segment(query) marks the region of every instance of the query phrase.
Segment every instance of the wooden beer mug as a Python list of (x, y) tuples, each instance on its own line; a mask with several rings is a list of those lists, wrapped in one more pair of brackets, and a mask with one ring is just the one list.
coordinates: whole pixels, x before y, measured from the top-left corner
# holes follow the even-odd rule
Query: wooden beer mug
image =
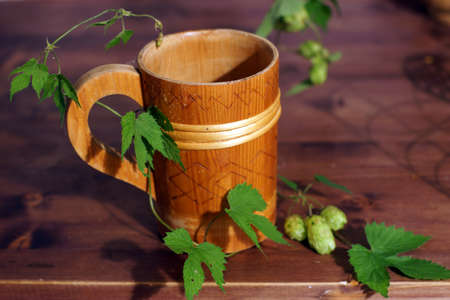
[[(237, 184), (245, 182), (258, 189), (267, 203), (267, 208), (262, 214), (274, 222), (276, 217), (277, 123), (281, 112), (278, 82), (278, 51), (269, 41), (253, 34), (236, 30), (218, 29), (182, 32), (165, 36), (162, 44), (158, 49), (154, 41), (147, 44), (140, 52), (137, 59), (138, 70), (129, 65), (112, 64), (97, 67), (82, 76), (76, 86), (81, 108), (71, 102), (67, 116), (67, 125), (69, 138), (78, 155), (95, 169), (131, 184), (143, 190), (147, 191), (147, 180), (138, 169), (135, 162), (121, 157), (117, 151), (99, 141), (92, 135), (88, 123), (89, 112), (96, 101), (108, 95), (121, 94), (131, 98), (144, 108), (155, 105), (168, 117), (175, 130), (169, 133), (180, 148), (180, 155), (186, 170), (159, 155), (155, 155), (154, 187), (157, 209), (164, 220), (174, 228), (184, 227), (196, 241), (202, 242), (207, 224), (226, 206), (226, 193)], [(227, 215), (223, 213), (209, 228), (207, 240), (221, 247), (227, 252), (242, 250), (252, 246), (252, 242), (231, 220)], [(259, 240), (265, 237), (259, 233)]]

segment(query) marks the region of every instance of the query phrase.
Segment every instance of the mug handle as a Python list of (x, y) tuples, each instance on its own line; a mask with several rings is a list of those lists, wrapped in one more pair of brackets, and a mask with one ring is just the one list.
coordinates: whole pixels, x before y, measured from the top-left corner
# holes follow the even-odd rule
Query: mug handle
[[(96, 67), (83, 75), (77, 82), (75, 86), (80, 106), (79, 108), (73, 100), (70, 104), (67, 114), (67, 128), (69, 139), (77, 154), (90, 166), (99, 171), (135, 186), (144, 191), (148, 191), (148, 186), (147, 179), (139, 170), (135, 161), (132, 161), (125, 157), (122, 160), (120, 152), (96, 139), (92, 134), (88, 123), (88, 119), (90, 111), (96, 101), (106, 96), (117, 94), (125, 95), (131, 98), (141, 106), (145, 107), (142, 95), (141, 82), (140, 75), (132, 65), (116, 64), (109, 64)], [(150, 180), (152, 193), (154, 198), (153, 175)]]

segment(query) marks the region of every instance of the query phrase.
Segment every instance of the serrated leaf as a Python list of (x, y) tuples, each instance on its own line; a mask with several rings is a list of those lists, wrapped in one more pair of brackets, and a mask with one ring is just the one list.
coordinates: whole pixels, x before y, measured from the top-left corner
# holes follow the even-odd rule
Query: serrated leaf
[(108, 50), (113, 47), (120, 43), (121, 40), (120, 33), (117, 35), (106, 44), (105, 49)]
[(135, 131), (135, 120), (136, 122), (135, 113), (131, 111), (122, 116), (121, 121), (121, 134), (122, 138), (121, 153), (122, 158), (131, 145)]
[(388, 256), (394, 255), (403, 252), (413, 250), (420, 246), (431, 238), (421, 235), (417, 235), (402, 228), (395, 228), (394, 226), (386, 227), (384, 223), (378, 224), (374, 222), (365, 226), (366, 237), (370, 245), (373, 252), (381, 255)]
[(198, 255), (199, 259), (207, 266), (210, 271), (213, 278), (218, 286), (223, 290), (223, 284), (225, 284), (223, 273), (225, 270), (225, 262), (226, 264), (225, 256), (221, 248), (213, 244), (206, 242), (200, 244), (195, 248), (193, 250), (193, 254)]
[(324, 176), (322, 175), (316, 175), (314, 176), (315, 180), (328, 186), (334, 188), (344, 191), (349, 194), (353, 194), (352, 193), (349, 189), (342, 185), (337, 184), (333, 182)]
[(287, 96), (291, 96), (297, 94), (306, 90), (312, 87), (313, 85), (313, 84), (309, 78), (295, 85), (288, 90), (287, 95)]
[(171, 250), (177, 254), (181, 254), (184, 252), (188, 253), (193, 246), (193, 243), (191, 238), (189, 234), (186, 230), (182, 228), (179, 228), (167, 233), (166, 237), (163, 238), (165, 245), (171, 249)]
[(327, 5), (323, 4), (321, 1), (317, 0), (310, 0), (306, 3), (305, 7), (312, 21), (325, 30), (327, 29), (329, 19), (331, 16), (331, 8)]
[(187, 253), (188, 257), (185, 262), (183, 268), (183, 274), (185, 293), (187, 299), (192, 300), (193, 296), (198, 294), (205, 279), (202, 264), (203, 262), (210, 271), (213, 278), (219, 287), (223, 290), (223, 286), (224, 282), (223, 273), (225, 269), (225, 255), (220, 247), (214, 245), (207, 242), (202, 243), (196, 246), (185, 229), (180, 228), (168, 233), (163, 242), (173, 251), (178, 254)]
[(278, 178), (290, 188), (295, 191), (298, 192), (299, 190), (298, 185), (294, 182), (281, 175), (278, 175)]
[(163, 130), (168, 131), (173, 131), (173, 128), (169, 120), (156, 106), (153, 106), (149, 108), (149, 109), (150, 114), (152, 115), (158, 124)]
[(166, 152), (164, 146), (163, 134), (160, 127), (154, 118), (147, 112), (145, 112), (140, 114), (136, 120), (135, 127), (136, 135), (138, 134), (145, 138), (154, 149), (162, 153)]
[[(31, 76), (35, 70), (37, 65), (37, 60), (34, 58), (30, 58), (27, 62), (20, 66), (14, 69), (9, 75), (10, 76), (15, 74), (22, 73), (12, 78), (10, 86), (10, 101), (12, 102), (13, 95), (20, 91), (21, 91), (29, 86), (31, 80)], [(38, 76), (41, 74), (37, 74), (38, 78), (36, 80), (35, 84), (39, 86), (38, 82), (41, 77)]]
[(142, 139), (142, 136), (136, 134), (134, 138), (134, 146), (137, 164), (140, 171), (144, 174), (146, 174), (146, 165), (148, 161), (148, 156), (147, 149)]
[[(170, 136), (162, 130), (160, 124), (164, 124), (166, 128), (172, 127), (169, 121), (159, 110), (155, 109), (142, 113), (136, 118), (134, 112), (130, 112), (124, 115), (121, 120), (122, 130), (122, 156), (130, 148), (134, 135), (134, 142), (137, 165), (140, 171), (146, 176), (146, 167), (153, 169), (153, 156), (155, 151), (159, 151), (164, 157), (177, 163), (184, 169), (180, 156), (180, 152), (176, 144)], [(151, 114), (152, 111), (157, 117), (159, 122)]]
[[(228, 194), (227, 198), (230, 208), (225, 209), (225, 211), (253, 242), (261, 250), (256, 234), (251, 225), (255, 226), (260, 231), (269, 238), (273, 237), (275, 242), (283, 244), (288, 244), (288, 242), (281, 238), (283, 236), (270, 221), (267, 222), (261, 221), (261, 217), (266, 218), (262, 216), (254, 214), (255, 211), (263, 211), (267, 205), (259, 192), (250, 185), (245, 183), (236, 185)], [(275, 234), (276, 230), (279, 234)]]
[(42, 64), (36, 64), (31, 72), (32, 72), (32, 86), (36, 93), (38, 97), (39, 99), (41, 95), (41, 92), (49, 76), (48, 69), (46, 65)]
[(180, 151), (177, 145), (173, 139), (167, 134), (163, 132), (163, 136), (164, 152), (162, 152), (163, 156), (164, 156), (168, 159), (174, 161), (174, 162), (179, 164), (182, 169), (185, 170), (185, 168), (182, 162), (180, 155)]
[(387, 288), (389, 284), (389, 277), (386, 277), (387, 272), (386, 267), (393, 267), (399, 270), (407, 276), (418, 279), (428, 279), (433, 280), (446, 279), (450, 279), (450, 270), (433, 262), (425, 260), (417, 259), (407, 256), (398, 257), (395, 254), (417, 248), (430, 238), (420, 235), (416, 235), (410, 232), (405, 231), (401, 228), (387, 227), (383, 223), (379, 224), (373, 223), (365, 226), (365, 231), (367, 239), (371, 247), (371, 251), (360, 245), (353, 245), (349, 251), (350, 261), (355, 270), (358, 280), (367, 285), (387, 298)]
[(134, 32), (131, 30), (124, 30), (120, 33), (120, 37), (123, 43), (126, 44), (132, 36)]
[(41, 101), (45, 100), (45, 99), (49, 98), (53, 95), (58, 83), (57, 75), (55, 74), (49, 74), (49, 75), (43, 87), (42, 92)]
[(435, 280), (450, 279), (450, 270), (438, 264), (431, 261), (413, 258), (409, 256), (393, 256), (385, 258), (390, 267), (394, 267), (401, 271), (404, 274), (412, 278), (426, 280)]
[(188, 300), (192, 300), (194, 296), (198, 294), (204, 282), (205, 278), (203, 270), (201, 265), (201, 261), (197, 257), (193, 256), (188, 256), (184, 264), (183, 269), (183, 275), (184, 283), (185, 295)]
[(388, 295), (388, 290), (390, 277), (386, 269), (387, 263), (384, 259), (376, 255), (366, 248), (358, 244), (356, 244), (348, 251), (350, 264), (351, 263), (355, 270), (357, 276), (357, 280), (367, 285), (372, 289), (378, 292), (385, 297), (389, 296)]
[(245, 183), (237, 184), (234, 188), (230, 190), (227, 196), (227, 199), (230, 206), (230, 210), (238, 210), (243, 213), (248, 214), (253, 214), (254, 211), (263, 211), (267, 205), (263, 198), (257, 189), (253, 188), (252, 186)]
[(14, 69), (9, 75), (10, 76), (19, 73), (26, 73), (30, 75), (31, 75), (32, 71), (37, 63), (37, 60), (34, 58), (32, 58), (27, 61), (27, 62), (20, 66)]
[(261, 231), (268, 238), (277, 243), (282, 244), (288, 245), (289, 243), (285, 240), (283, 238), (283, 234), (279, 231), (278, 231), (277, 227), (272, 224), (265, 216), (259, 215), (254, 214), (251, 220), (253, 225)]
[(108, 50), (113, 47), (120, 43), (121, 40), (123, 43), (125, 45), (132, 36), (134, 32), (132, 30), (128, 30), (124, 29), (118, 33), (115, 37), (106, 44), (105, 49)]
[(62, 126), (65, 117), (66, 111), (66, 102), (64, 98), (64, 96), (62, 92), (61, 82), (58, 80), (57, 81), (57, 86), (53, 94), (53, 99), (55, 104), (59, 111), (60, 115), (60, 120)]
[[(154, 169), (153, 161), (153, 157), (155, 153), (155, 150), (145, 138), (142, 140), (146, 148), (147, 156), (147, 162), (146, 162), (148, 166), (152, 169)], [(147, 177), (147, 174), (143, 174), (146, 175)]]
[(77, 94), (73, 86), (69, 80), (64, 76), (62, 74), (58, 74), (58, 78), (61, 83), (62, 89), (65, 96), (72, 100), (73, 100), (80, 108), (81, 106), (78, 99)]
[(12, 102), (13, 97), (17, 92), (21, 91), (29, 86), (31, 79), (30, 75), (26, 73), (23, 73), (16, 76), (11, 80), (10, 91), (10, 101)]

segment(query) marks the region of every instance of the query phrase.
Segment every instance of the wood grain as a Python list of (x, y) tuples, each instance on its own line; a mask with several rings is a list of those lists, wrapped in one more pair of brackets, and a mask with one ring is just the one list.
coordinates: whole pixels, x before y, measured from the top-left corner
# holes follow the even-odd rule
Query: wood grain
[[(330, 68), (327, 84), (294, 97), (282, 97), (283, 114), (278, 125), (278, 172), (304, 186), (318, 173), (350, 188), (354, 195), (348, 196), (318, 185), (313, 186), (312, 194), (323, 201), (343, 208), (349, 218), (349, 226), (341, 233), (352, 242), (364, 244), (363, 227), (368, 221), (386, 222), (433, 238), (424, 245), (406, 255), (433, 260), (450, 268), (450, 202), (449, 129), (450, 115), (448, 54), (449, 34), (409, 1), (391, 0), (347, 0), (342, 2), (343, 17), (332, 20), (324, 41), (331, 51), (343, 51), (343, 59)], [(0, 299), (183, 299), (181, 271), (185, 257), (175, 255), (162, 245), (156, 223), (150, 215), (145, 192), (94, 170), (78, 158), (59, 124), (59, 114), (51, 101), (38, 102), (30, 91), (18, 93), (12, 105), (8, 100), (8, 85), (6, 80), (0, 82), (0, 124), (0, 281)], [(220, 291), (209, 276), (205, 287), (195, 299), (385, 299), (379, 295), (366, 293), (364, 288), (350, 285), (352, 273), (344, 245), (339, 244), (333, 256), (318, 256), (302, 243), (287, 247), (263, 241), (264, 257), (254, 247), (230, 258), (227, 264), (225, 294)], [(48, 35), (50, 40), (63, 30), (106, 7), (121, 7), (124, 2), (111, 0), (93, 2), (67, 1), (0, 2), (0, 71), (5, 79), (11, 70), (32, 56), (38, 57)], [(126, 3), (132, 11), (153, 13), (163, 20), (166, 33), (208, 28), (235, 28), (253, 32), (272, 1), (241, 0), (215, 1), (154, 0)], [(103, 29), (75, 31), (72, 39), (63, 41), (57, 51), (64, 72), (72, 81), (97, 65), (109, 63), (132, 63), (140, 49), (155, 35), (151, 24), (140, 21), (126, 22), (136, 33), (126, 46), (103, 52), (104, 43), (120, 30), (120, 26), (103, 36)], [(389, 270), (391, 278), (390, 299), (449, 299), (449, 281), (414, 281)], [(280, 86), (282, 92), (305, 77), (310, 66), (280, 46)], [(115, 141), (121, 127), (116, 117), (94, 108), (91, 128), (101, 141)], [(289, 210), (290, 202), (280, 198), (277, 205), (277, 224), (280, 228)], [(280, 44), (293, 49), (303, 39), (298, 36), (282, 35)], [(106, 98), (107, 103), (124, 112), (130, 107), (120, 98)], [(279, 182), (278, 191), (285, 194), (288, 190)], [(26, 280), (23, 285), (11, 284), (16, 280)], [(304, 39), (314, 38), (308, 32)], [(91, 285), (75, 284), (90, 281)]]

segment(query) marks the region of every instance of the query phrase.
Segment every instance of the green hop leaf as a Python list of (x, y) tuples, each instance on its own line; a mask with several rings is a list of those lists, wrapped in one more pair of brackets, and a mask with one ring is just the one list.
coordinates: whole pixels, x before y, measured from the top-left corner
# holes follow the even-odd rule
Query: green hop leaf
[(123, 43), (124, 44), (126, 44), (132, 36), (135, 33), (131, 30), (124, 30), (122, 31), (120, 36)]
[(11, 80), (10, 91), (10, 101), (12, 102), (14, 94), (28, 87), (30, 83), (31, 79), (30, 75), (25, 73), (23, 73), (16, 76)]
[(321, 255), (325, 254), (329, 254), (336, 248), (334, 237), (331, 229), (325, 219), (317, 215), (313, 215), (313, 216), (306, 218), (306, 224), (308, 241), (310, 246), (317, 251)]
[(309, 73), (311, 82), (315, 85), (319, 85), (323, 84), (326, 80), (327, 78), (328, 64), (324, 62), (319, 64), (314, 64), (310, 69)]
[(184, 169), (180, 156), (180, 152), (175, 142), (168, 134), (163, 131), (161, 127), (172, 128), (168, 119), (158, 109), (151, 109), (147, 112), (142, 113), (136, 118), (135, 112), (129, 112), (121, 117), (122, 137), (122, 146), (121, 153), (122, 157), (130, 147), (134, 139), (134, 146), (137, 164), (140, 171), (146, 176), (146, 167), (153, 168), (153, 156), (155, 151), (159, 151), (164, 157), (177, 163)]
[(286, 218), (284, 226), (285, 232), (288, 236), (290, 239), (295, 240), (300, 242), (304, 240), (306, 237), (306, 230), (305, 225), (303, 220), (299, 215), (295, 214), (294, 214)]
[(42, 94), (41, 99), (42, 101), (46, 99), (51, 97), (54, 93), (55, 90), (58, 85), (58, 78), (57, 74), (49, 74), (47, 81), (46, 81), (42, 90)]
[(30, 82), (39, 99), (41, 94), (41, 92), (45, 85), (49, 76), (48, 70), (47, 66), (43, 64), (39, 64), (35, 58), (32, 58), (25, 63), (25, 64), (14, 69), (9, 75), (18, 74), (11, 82), (10, 95), (10, 101), (12, 101), (13, 95), (29, 86)]
[[(16, 74), (19, 74), (11, 80), (10, 91), (10, 100), (12, 103), (13, 96), (18, 92), (23, 90), (28, 87), (31, 81), (31, 76), (37, 71), (37, 79), (34, 79), (34, 84), (32, 83), (33, 87), (36, 86), (35, 90), (39, 87), (40, 81), (42, 78), (40, 70), (36, 71), (38, 64), (37, 60), (34, 58), (32, 58), (22, 65), (16, 68), (11, 72), (9, 76)], [(38, 95), (39, 97), (39, 92)]]
[(66, 103), (62, 89), (61, 81), (59, 77), (57, 77), (57, 84), (53, 94), (53, 100), (60, 114), (60, 120), (61, 126), (62, 126), (65, 116), (67, 109), (67, 103)]
[(25, 73), (31, 75), (32, 71), (37, 64), (38, 63), (36, 59), (34, 58), (32, 58), (29, 60), (21, 66), (20, 66), (16, 68), (11, 72), (9, 76), (11, 76), (18, 73)]
[(134, 112), (132, 111), (131, 111), (122, 116), (121, 121), (122, 132), (121, 133), (122, 137), (121, 156), (123, 157), (127, 150), (128, 150), (132, 143), (133, 137), (135, 133), (135, 127), (136, 117)]
[(329, 19), (331, 16), (331, 8), (327, 5), (323, 4), (320, 0), (310, 0), (306, 3), (305, 7), (309, 16), (314, 23), (321, 27), (325, 30), (327, 29)]
[(317, 175), (317, 173), (314, 177), (317, 182), (322, 183), (330, 187), (342, 190), (349, 194), (353, 194), (352, 193), (349, 189), (342, 185), (337, 184), (333, 182), (326, 177), (322, 175)]
[(283, 238), (281, 233), (277, 229), (266, 217), (259, 215), (253, 213), (256, 211), (263, 211), (267, 205), (259, 192), (250, 185), (244, 183), (236, 185), (228, 194), (227, 198), (230, 208), (226, 208), (225, 211), (232, 219), (247, 235), (260, 250), (261, 248), (254, 230), (251, 226), (252, 225), (262, 232), (266, 236), (277, 243), (284, 244), (289, 244)]
[(185, 168), (182, 162), (180, 155), (180, 151), (176, 143), (175, 142), (167, 133), (163, 132), (163, 134), (164, 152), (162, 154), (168, 159), (174, 161), (174, 162), (179, 164), (182, 169), (185, 170)]
[(313, 84), (309, 78), (295, 85), (288, 90), (287, 95), (290, 96), (297, 94), (306, 90), (312, 87), (313, 85)]
[(160, 127), (154, 118), (147, 112), (145, 112), (140, 114), (136, 120), (135, 125), (135, 130), (137, 134), (145, 138), (154, 149), (164, 153), (163, 135)]
[(120, 43), (121, 40), (124, 44), (126, 44), (133, 34), (133, 32), (132, 30), (128, 30), (124, 29), (118, 33), (115, 37), (106, 44), (105, 49), (108, 50), (113, 47)]
[(335, 206), (331, 205), (329, 205), (322, 210), (320, 214), (326, 221), (330, 227), (333, 231), (337, 231), (343, 229), (345, 225), (347, 222), (347, 218), (344, 212)]
[(418, 279), (427, 279), (431, 280), (450, 279), (450, 270), (440, 265), (427, 260), (416, 259), (409, 256), (398, 256), (395, 254), (415, 249), (424, 243), (430, 238), (421, 235), (417, 235), (400, 228), (386, 227), (383, 223), (379, 224), (375, 223), (365, 225), (365, 231), (367, 239), (371, 248), (370, 250), (358, 244), (352, 246), (352, 248), (348, 251), (351, 263), (355, 270), (358, 280), (388, 298), (389, 276), (387, 272), (387, 267), (393, 267), (407, 276)]
[(119, 18), (117, 16), (113, 16), (113, 17), (107, 20), (102, 21), (93, 23), (89, 25), (89, 27), (96, 26), (103, 26), (105, 31), (116, 22)]
[(141, 135), (136, 134), (134, 139), (134, 143), (136, 159), (139, 170), (146, 176), (147, 176), (146, 170), (147, 166), (151, 168), (153, 167), (153, 156), (154, 152), (155, 151), (150, 148), (148, 148)]
[(165, 245), (171, 249), (171, 250), (177, 254), (181, 254), (185, 252), (188, 253), (194, 246), (194, 245), (189, 234), (185, 229), (181, 228), (180, 228), (168, 233), (166, 237), (163, 238)]
[(77, 94), (73, 86), (69, 80), (64, 76), (62, 74), (58, 74), (58, 79), (62, 88), (62, 90), (65, 96), (74, 101), (79, 107), (81, 106), (78, 99)]
[(426, 280), (441, 280), (450, 278), (450, 270), (440, 265), (427, 260), (417, 259), (413, 258), (409, 256), (391, 256), (386, 258), (386, 260), (390, 266), (395, 268), (399, 270), (404, 274), (409, 277), (417, 279)]
[(304, 57), (308, 59), (310, 59), (320, 54), (323, 49), (323, 48), (322, 44), (316, 41), (312, 40), (308, 40), (301, 44), (298, 50), (298, 53)]
[(295, 191), (298, 192), (299, 190), (298, 185), (294, 182), (281, 175), (278, 175), (278, 178), (290, 188)]
[(381, 257), (362, 246), (358, 244), (356, 244), (348, 251), (350, 259), (349, 260), (354, 267), (357, 277), (358, 281), (368, 285), (372, 289), (378, 292), (385, 297), (387, 297), (390, 277), (386, 269), (388, 263)]
[(204, 263), (210, 271), (213, 278), (218, 286), (223, 290), (223, 285), (225, 282), (223, 276), (223, 272), (225, 269), (225, 255), (220, 247), (214, 245), (207, 242), (202, 243), (198, 245), (194, 244), (188, 232), (184, 228), (180, 228), (168, 233), (164, 240), (165, 245), (177, 254), (186, 253), (188, 257), (185, 262), (183, 268), (183, 277), (184, 281), (185, 295), (188, 300), (192, 300), (194, 296), (198, 294), (204, 282), (205, 278), (204, 272), (201, 264)]
[(374, 222), (365, 226), (365, 233), (369, 244), (373, 252), (383, 255), (389, 256), (416, 249), (430, 239), (429, 237), (407, 231), (402, 228), (395, 228), (394, 226), (386, 227), (384, 223), (378, 224)]
[(38, 97), (39, 99), (41, 95), (41, 92), (49, 76), (48, 69), (46, 65), (42, 64), (36, 64), (33, 69), (31, 75), (32, 73), (32, 86), (36, 93)]
[(156, 106), (152, 106), (151, 108), (150, 106), (149, 112), (154, 118), (161, 128), (166, 131), (173, 131), (173, 128), (169, 120)]

